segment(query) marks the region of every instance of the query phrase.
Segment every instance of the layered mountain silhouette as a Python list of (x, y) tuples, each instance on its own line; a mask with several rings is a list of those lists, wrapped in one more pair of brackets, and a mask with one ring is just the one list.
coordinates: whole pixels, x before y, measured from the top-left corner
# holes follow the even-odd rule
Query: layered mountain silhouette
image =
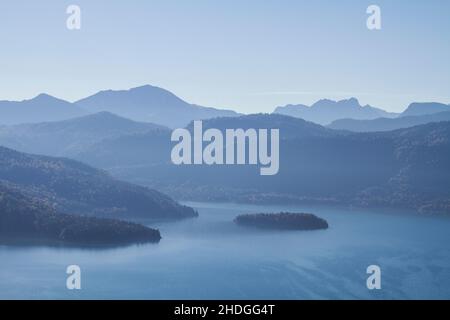
[(392, 118), (398, 115), (394, 113), (389, 113), (383, 110), (367, 105), (362, 107), (356, 98), (351, 98), (346, 100), (336, 101), (326, 99), (320, 100), (311, 106), (301, 105), (289, 105), (278, 107), (275, 109), (274, 113), (286, 115), (317, 123), (323, 125), (327, 125), (336, 120), (348, 118), (353, 119), (374, 119), (382, 117)]
[(88, 112), (73, 104), (46, 94), (41, 94), (32, 99), (21, 101), (0, 101), (0, 124), (5, 124), (7, 125), (23, 123), (32, 123), (48, 121), (57, 121), (86, 115)]
[[(53, 97), (47, 94), (41, 94), (30, 100), (16, 101), (0, 101), (0, 125), (32, 124), (36, 123), (61, 121), (93, 114), (104, 112), (139, 122), (153, 123), (165, 127), (174, 128), (183, 127), (195, 120), (203, 120), (221, 117), (236, 117), (241, 115), (234, 111), (205, 107), (188, 103), (165, 89), (149, 85), (145, 85), (127, 90), (106, 90), (72, 103)], [(298, 118), (324, 125), (341, 128), (342, 124), (336, 125), (332, 122), (340, 120), (371, 120), (381, 118), (389, 119), (393, 118), (429, 115), (437, 113), (450, 112), (450, 106), (440, 103), (412, 103), (402, 114), (390, 113), (370, 105), (362, 106), (356, 98), (351, 98), (346, 100), (336, 101), (325, 99), (320, 100), (311, 106), (301, 105), (288, 105), (276, 108), (274, 113)], [(407, 120), (399, 127), (392, 125), (387, 125), (388, 128), (397, 128), (404, 127)], [(418, 124), (428, 120), (424, 119), (411, 124)], [(350, 125), (348, 130), (352, 130)]]
[(400, 114), (401, 117), (414, 116), (430, 115), (431, 114), (446, 112), (450, 112), (450, 105), (443, 104), (441, 103), (432, 102), (430, 103), (414, 103), (410, 104), (406, 110)]
[[(107, 112), (99, 113), (63, 121), (33, 124), (25, 124), (0, 127), (0, 145), (23, 152), (62, 157), (67, 157), (91, 164), (97, 167), (121, 167), (124, 163), (128, 166), (145, 164), (146, 165), (165, 162), (170, 163), (171, 144), (170, 139), (172, 131), (168, 128), (148, 123), (137, 122), (120, 117)], [(213, 128), (225, 129), (237, 127), (245, 129), (263, 126), (267, 128), (283, 128), (283, 137), (329, 136), (338, 134), (335, 130), (328, 129), (317, 124), (300, 119), (275, 114), (270, 117), (262, 117), (262, 115), (253, 115), (234, 117), (225, 117), (212, 119), (204, 123), (204, 129)], [(191, 123), (187, 128), (193, 128)]]
[(0, 101), (0, 125), (9, 125), (29, 123), (51, 122), (69, 119), (103, 111), (109, 112), (136, 121), (153, 123), (173, 128), (186, 126), (190, 121), (225, 116), (230, 117), (239, 115), (236, 112), (191, 104), (181, 99), (169, 91), (155, 86), (147, 85), (127, 90), (106, 90), (72, 103), (45, 94), (41, 94), (31, 100), (17, 101)]
[[(268, 114), (251, 114), (249, 115), (230, 118), (225, 117), (210, 119), (203, 122), (203, 130), (214, 128), (224, 131), (227, 129), (248, 129), (253, 128), (276, 129), (282, 129), (282, 138), (299, 138), (337, 135), (339, 132), (329, 129), (317, 124), (301, 119), (278, 114), (266, 115)], [(193, 123), (190, 123), (187, 127), (192, 132)]]
[[(450, 159), (449, 136), (449, 113), (447, 105), (434, 103), (413, 103), (401, 115), (391, 114), (370, 106), (362, 107), (355, 98), (340, 101), (322, 100), (310, 107), (300, 105), (281, 107), (273, 114), (239, 115), (233, 112), (201, 107), (187, 103), (166, 90), (149, 85), (124, 91), (104, 91), (73, 104), (44, 95), (28, 101), (17, 102), (18, 108), (32, 108), (36, 115), (15, 114), (20, 118), (11, 117), (5, 123), (25, 122), (26, 117), (35, 120), (45, 118), (45, 122), (0, 126), (0, 145), (15, 149), (0, 148), (0, 181), (29, 199), (40, 198), (45, 204), (63, 214), (82, 214), (99, 217), (124, 217), (177, 218), (197, 215), (192, 209), (181, 206), (169, 197), (147, 187), (163, 191), (178, 199), (191, 200), (234, 201), (265, 203), (313, 202), (409, 208), (425, 212), (450, 213), (450, 179), (447, 167)], [(280, 172), (275, 176), (261, 177), (257, 166), (176, 166), (171, 163), (170, 154), (173, 144), (170, 140), (171, 127), (184, 126), (192, 130), (192, 120), (205, 119), (202, 127), (223, 130), (235, 128), (280, 129)], [(38, 111), (49, 107), (79, 111), (80, 116)], [(106, 170), (114, 176), (129, 182), (117, 181), (103, 171), (92, 168), (88, 164)], [(328, 128), (313, 122), (332, 123)], [(69, 157), (75, 160), (53, 158), (48, 156)], [(385, 131), (355, 133), (349, 131)], [(11, 102), (4, 102), (3, 106), (10, 106)], [(57, 117), (56, 121), (47, 121), (52, 117)], [(146, 187), (139, 187), (130, 183), (137, 183)], [(346, 116), (353, 119), (338, 120)]]
[(191, 120), (198, 120), (224, 116), (237, 116), (238, 114), (233, 111), (204, 107), (188, 103), (167, 90), (154, 86), (147, 85), (127, 90), (112, 91), (112, 90), (102, 91), (92, 96), (77, 101), (76, 104), (91, 112), (108, 111), (124, 117), (138, 121), (143, 121), (155, 123), (167, 126), (173, 128), (186, 126)]
[(388, 131), (416, 126), (433, 122), (450, 121), (450, 112), (442, 112), (438, 113), (428, 114), (416, 116), (401, 116), (397, 118), (381, 118), (370, 120), (363, 120), (345, 119), (337, 120), (328, 125), (328, 128), (352, 131), (357, 132), (365, 132)]
[[(170, 143), (171, 131), (161, 130), (157, 132), (152, 132), (132, 134), (103, 140), (87, 148), (82, 152), (76, 155), (76, 159), (98, 167), (105, 168), (125, 177), (129, 177), (128, 173), (135, 170), (140, 171), (145, 171), (150, 166), (155, 166), (161, 169), (161, 164), (168, 164), (164, 169), (168, 173), (167, 178), (171, 180), (170, 170), (173, 170), (171, 163), (171, 150), (173, 145)], [(255, 128), (282, 128), (284, 138), (289, 138), (329, 136), (333, 136), (340, 133), (336, 131), (328, 129), (316, 124), (299, 119), (280, 115), (264, 116), (260, 114), (228, 118), (216, 118), (203, 122), (203, 129), (216, 128), (224, 131), (228, 128), (240, 128), (244, 129)], [(136, 183), (140, 183), (144, 184), (148, 183), (149, 174), (144, 174), (141, 178), (133, 175), (132, 180)], [(193, 123), (186, 127), (192, 132)], [(158, 187), (158, 183), (152, 186)], [(198, 178), (192, 177), (194, 180)]]
[(82, 152), (87, 148), (105, 139), (131, 134), (164, 131), (170, 131), (165, 127), (149, 123), (137, 122), (117, 116), (107, 112), (101, 112), (99, 113), (62, 121), (30, 124), (23, 124), (11, 126), (0, 126), (0, 144), (13, 149), (30, 153), (42, 154), (54, 156), (73, 157)]
[(156, 191), (114, 179), (104, 172), (73, 160), (26, 154), (2, 147), (0, 147), (0, 182), (18, 190), (27, 197), (39, 199), (47, 205), (62, 213), (74, 214), (101, 217), (128, 219), (133, 218), (168, 219), (192, 217), (197, 215), (193, 209), (180, 205), (169, 197)]
[[(90, 152), (84, 154), (84, 161), (108, 170), (118, 177), (156, 188), (183, 200), (236, 201), (256, 203), (296, 203), (313, 202), (378, 207), (398, 207), (427, 212), (450, 213), (450, 173), (447, 167), (450, 160), (450, 122), (435, 123), (382, 133), (353, 133), (328, 129), (300, 119), (279, 115), (266, 115), (262, 114), (228, 118), (219, 118), (204, 122), (204, 128), (213, 127), (221, 129), (230, 128), (272, 128), (276, 125), (280, 130), (280, 172), (274, 176), (260, 176), (258, 166), (175, 166), (168, 160), (172, 144), (168, 141), (169, 135), (138, 134), (115, 138), (101, 142)], [(151, 153), (164, 155), (159, 158), (148, 153), (148, 157), (137, 158), (127, 157), (107, 161), (122, 150), (146, 150), (159, 145)], [(93, 150), (101, 150), (102, 157), (97, 156)]]

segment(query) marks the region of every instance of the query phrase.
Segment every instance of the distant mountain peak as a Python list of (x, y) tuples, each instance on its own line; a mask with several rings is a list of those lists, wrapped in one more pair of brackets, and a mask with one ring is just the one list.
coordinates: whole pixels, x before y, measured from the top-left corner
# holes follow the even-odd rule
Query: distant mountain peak
[(341, 102), (345, 102), (349, 104), (355, 105), (361, 107), (360, 103), (358, 99), (354, 97), (353, 97), (349, 98), (350, 99), (339, 101)]
[(8, 125), (12, 125), (24, 123), (33, 123), (59, 121), (82, 116), (87, 114), (87, 112), (78, 106), (70, 102), (55, 97), (45, 93), (42, 93), (32, 98), (20, 101), (0, 101), (0, 124)]
[(170, 96), (171, 98), (183, 101), (185, 104), (186, 102), (168, 90), (165, 89), (157, 86), (154, 86), (147, 84), (142, 86), (132, 88), (127, 91), (131, 93), (141, 94), (146, 95), (144, 94), (155, 95)]
[(324, 98), (325, 99), (321, 99), (314, 103), (311, 107), (312, 107), (316, 105), (326, 104), (330, 103), (334, 103), (338, 102), (330, 99)]
[(401, 114), (402, 117), (407, 116), (416, 116), (429, 114), (433, 114), (437, 113), (450, 111), (450, 105), (442, 104), (444, 103), (430, 102), (415, 102), (410, 104), (406, 110)]
[(322, 125), (326, 125), (334, 121), (345, 118), (356, 119), (373, 119), (381, 117), (391, 117), (396, 116), (385, 111), (371, 106), (370, 105), (362, 106), (357, 98), (353, 97), (337, 101), (329, 99), (323, 99), (319, 100), (310, 107), (302, 105), (288, 105), (284, 107), (278, 107), (274, 112), (311, 121)]
[(151, 85), (149, 84), (145, 84), (145, 85), (134, 87), (127, 89), (120, 89), (116, 90), (112, 89), (108, 89), (99, 91), (97, 94), (118, 93), (139, 93), (146, 92), (153, 93), (157, 92), (162, 93), (169, 93), (173, 95), (171, 92), (163, 88), (156, 86)]
[(169, 91), (160, 87), (151, 85), (150, 84), (146, 84), (141, 86), (130, 88), (129, 91), (133, 91), (148, 90), (158, 90), (167, 91), (167, 92)]
[(350, 97), (352, 98), (338, 100), (336, 101), (330, 100), (338, 104), (345, 104), (352, 105), (356, 106), (361, 107), (361, 106), (358, 99), (354, 97)]
[(310, 107), (313, 108), (319, 108), (327, 106), (328, 107), (343, 107), (343, 106), (355, 108), (360, 108), (362, 107), (359, 102), (357, 98), (352, 97), (352, 98), (340, 100), (322, 99), (319, 100)]
[(70, 104), (70, 102), (57, 98), (46, 93), (41, 93), (39, 94), (33, 98), (25, 101), (42, 102), (60, 102), (66, 104)]
[(46, 93), (41, 93), (39, 94), (35, 97), (32, 99), (43, 99), (48, 98), (52, 98), (54, 97)]
[(138, 121), (144, 121), (166, 126), (173, 128), (186, 126), (191, 120), (200, 120), (213, 118), (221, 116), (237, 116), (236, 112), (229, 110), (223, 110), (205, 107), (188, 103), (171, 92), (165, 89), (149, 84), (125, 90), (112, 91), (114, 90), (103, 91), (78, 101), (75, 103), (91, 112), (108, 111), (123, 117)]

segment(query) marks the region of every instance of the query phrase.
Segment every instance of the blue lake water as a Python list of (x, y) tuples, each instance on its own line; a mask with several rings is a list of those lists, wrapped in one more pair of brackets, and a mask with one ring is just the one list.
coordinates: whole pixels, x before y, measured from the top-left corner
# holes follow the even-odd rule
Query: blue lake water
[[(139, 245), (113, 249), (85, 249), (42, 246), (0, 246), (0, 299), (110, 299), (114, 298), (129, 299), (417, 299), (450, 299), (450, 218), (425, 217), (355, 209), (309, 206), (285, 207), (277, 206), (271, 207), (231, 204), (186, 203), (198, 209), (200, 217), (196, 219), (152, 225), (160, 228), (163, 238), (159, 244)], [(232, 221), (235, 216), (242, 213), (277, 212), (284, 209), (299, 212), (310, 212), (328, 220), (330, 230), (306, 232), (279, 232), (248, 229), (235, 225)], [(82, 269), (82, 290), (72, 291), (66, 289), (66, 266), (76, 264)], [(366, 288), (366, 268), (373, 264), (381, 266), (382, 290), (371, 291)]]

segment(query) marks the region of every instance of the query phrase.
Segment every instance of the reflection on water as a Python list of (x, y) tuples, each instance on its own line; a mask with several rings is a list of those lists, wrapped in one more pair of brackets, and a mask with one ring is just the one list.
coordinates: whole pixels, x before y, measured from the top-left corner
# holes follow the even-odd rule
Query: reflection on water
[[(328, 207), (267, 207), (231, 204), (188, 203), (198, 209), (200, 218), (176, 222), (160, 222), (150, 226), (160, 228), (163, 238), (159, 244), (139, 245), (120, 248), (82, 249), (41, 244), (32, 246), (4, 244), (0, 245), (0, 298), (56, 298), (67, 299), (88, 298), (183, 299), (331, 299), (427, 298), (450, 299), (450, 219), (392, 214), (388, 212), (373, 213), (357, 209), (352, 210)], [(322, 231), (304, 232), (262, 231), (235, 226), (232, 221), (235, 216), (242, 213), (275, 212), (282, 210), (313, 213), (328, 220), (331, 229)], [(66, 286), (66, 267), (74, 263), (82, 268), (82, 291), (67, 291)], [(366, 267), (377, 263), (382, 269), (382, 291), (369, 291), (366, 287)]]

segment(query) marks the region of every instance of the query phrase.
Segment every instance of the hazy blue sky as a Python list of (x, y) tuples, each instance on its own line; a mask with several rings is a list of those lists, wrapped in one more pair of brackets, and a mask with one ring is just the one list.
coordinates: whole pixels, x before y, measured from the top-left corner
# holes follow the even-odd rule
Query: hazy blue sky
[[(116, 1), (81, 0), (13, 1), (1, 0), (0, 5), (0, 99), (20, 100), (45, 92), (72, 101), (104, 89), (124, 89), (145, 84), (150, 84), (164, 87), (190, 102), (203, 105), (232, 108), (244, 112), (270, 112), (276, 106), (291, 103), (311, 103), (320, 98), (338, 99), (354, 96), (367, 103), (393, 111), (403, 110), (411, 101), (432, 101), (450, 102), (450, 1), (439, 0), (339, 1), (235, 0), (219, 1), (146, 1), (138, 0)], [(378, 4), (382, 10), (382, 31), (369, 31), (366, 27), (366, 8), (371, 4)], [(77, 31), (66, 30), (66, 6), (76, 4), (82, 8), (82, 29)]]

